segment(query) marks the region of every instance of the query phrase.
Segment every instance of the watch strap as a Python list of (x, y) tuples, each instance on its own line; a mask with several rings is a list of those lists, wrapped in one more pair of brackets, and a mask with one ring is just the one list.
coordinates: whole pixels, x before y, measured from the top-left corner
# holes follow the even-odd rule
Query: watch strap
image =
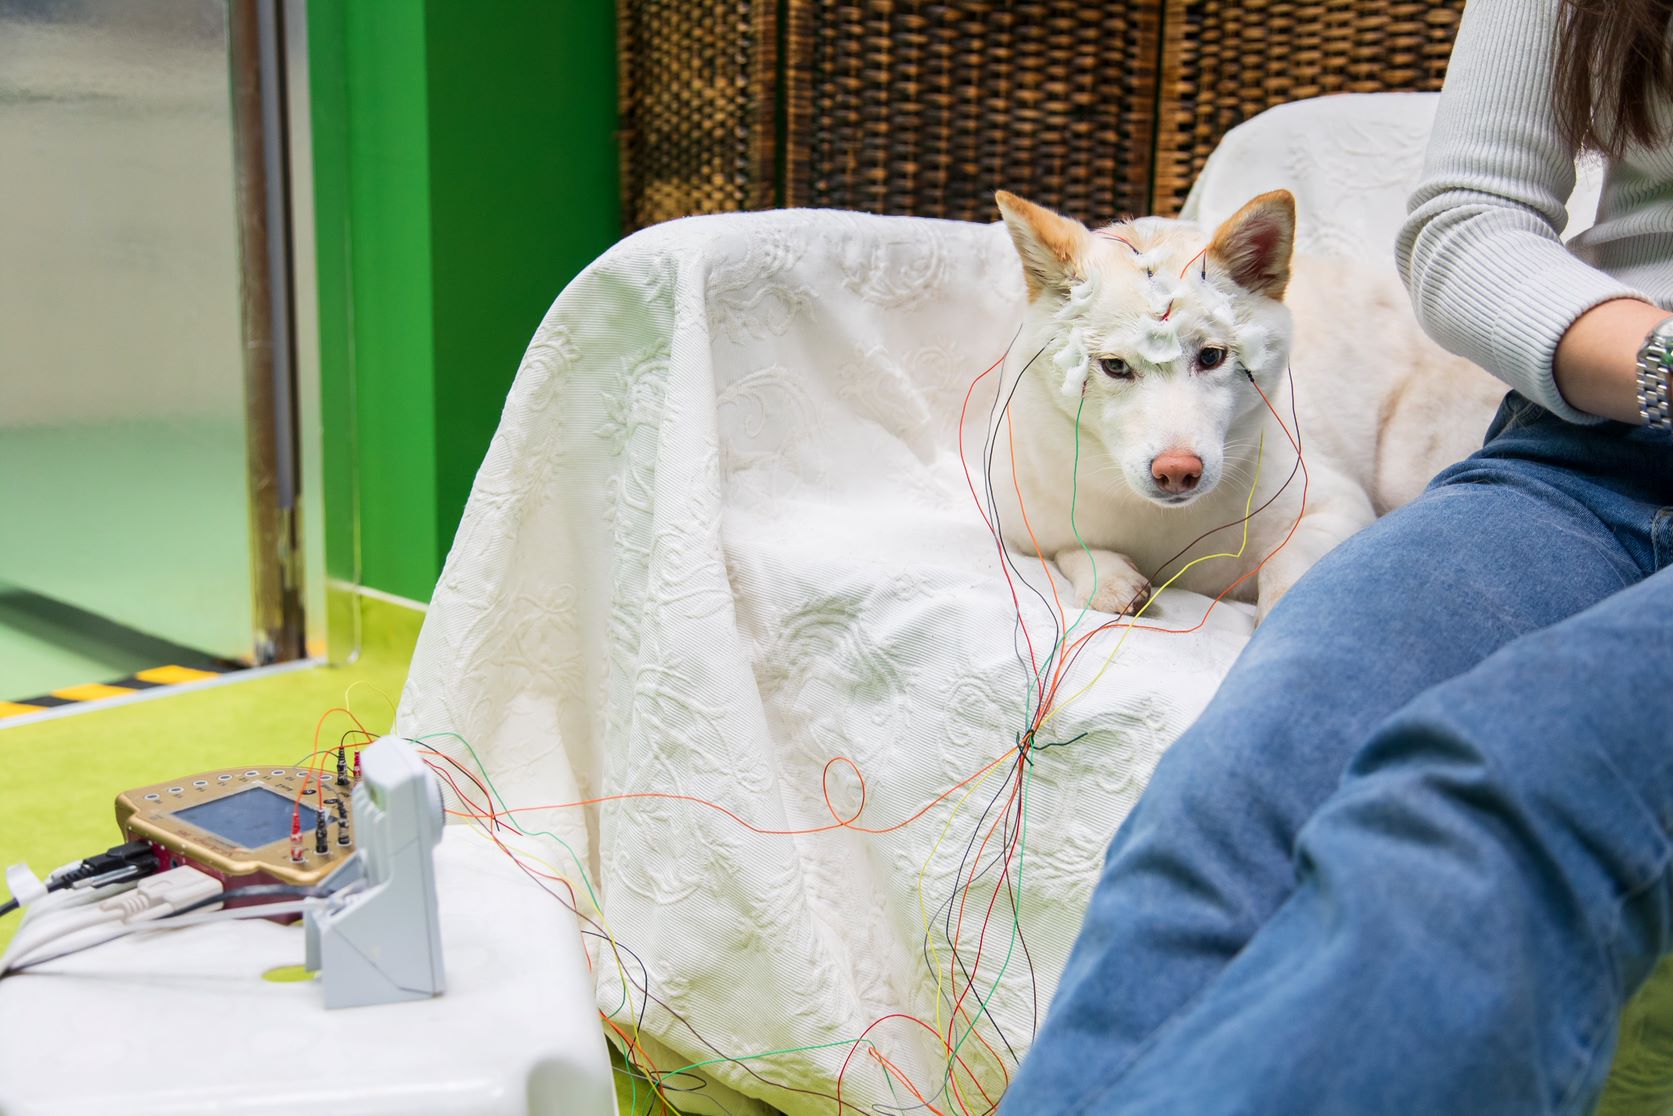
[(1637, 397), (1641, 416), (1646, 426), (1654, 429), (1673, 430), (1673, 359), (1673, 317), (1668, 317), (1650, 332), (1640, 350), (1637, 365)]

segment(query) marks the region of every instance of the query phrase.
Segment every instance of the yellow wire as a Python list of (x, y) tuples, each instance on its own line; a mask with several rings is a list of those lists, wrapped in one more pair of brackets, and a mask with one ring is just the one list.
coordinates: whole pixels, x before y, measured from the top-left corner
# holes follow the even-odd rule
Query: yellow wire
[[(937, 983), (936, 987), (935, 1010), (936, 1034), (940, 1034), (942, 1019), (941, 1012), (944, 984), (941, 971), (939, 954), (929, 922), (923, 886), (925, 873), (958, 814), (969, 799), (1000, 767), (991, 766), (980, 779), (970, 786), (949, 815), (941, 833), (933, 844), (917, 878), (917, 893), (924, 930), (924, 937), (933, 955)], [(960, 1090), (956, 1075), (949, 1062), (949, 1077), (956, 1093)], [(961, 1094), (958, 1099), (963, 1103), (964, 1099)]]
[(397, 714), (396, 704), (385, 691), (366, 680), (362, 679), (352, 683), (344, 690), (343, 706), (353, 717), (354, 713), (349, 695), (357, 688), (364, 686), (383, 699), (390, 711), (389, 727), (385, 733), (392, 731)]
[[(623, 1023), (637, 1036), (640, 1030), (632, 1021), (638, 1016), (631, 1004), (631, 987), (621, 958), (617, 941), (601, 906), (595, 906), (599, 922), (602, 927), (622, 985), (624, 1003), (627, 1009), (627, 1018)], [(546, 869), (549, 873), (569, 884), (572, 895), (580, 896), (561, 868), (535, 853), (519, 849), (510, 854), (513, 860), (527, 860)], [(480, 817), (471, 819), (477, 823), (472, 827), (466, 827), (468, 831), (478, 834), (483, 841), (505, 852), (502, 846), (492, 838)], [(668, 1099), (662, 1095), (660, 1081), (651, 1081), (651, 1086), (666, 1104)]]
[[(1247, 546), (1253, 499), (1258, 487), (1264, 454), (1264, 431), (1258, 444), (1256, 465), (1242, 523), (1242, 538), (1237, 551), (1202, 556), (1189, 562), (1157, 589), (1127, 624), (1119, 641), (1091, 681), (1060, 705), (1056, 706), (1039, 725), (1040, 730), (1100, 680), (1138, 622), (1155, 600), (1196, 564), (1216, 558), (1237, 558), (1242, 556)], [(964, 793), (947, 819), (918, 874), (917, 891), (924, 936), (932, 954), (936, 974), (935, 1019), (938, 1034), (942, 1023), (941, 1008), (946, 997), (939, 954), (929, 922), (923, 887), (924, 875), (959, 813), (969, 799), (999, 768), (995, 767), (988, 771)], [(962, 1103), (964, 1099), (955, 1072), (948, 1075)], [(1059, 643), (1067, 643), (1067, 632)]]
[(1094, 677), (1082, 688), (1060, 705), (1056, 706), (1040, 724), (1041, 730), (1060, 713), (1094, 686), (1101, 678), (1122, 648), (1138, 622), (1153, 603), (1172, 585), (1189, 570), (1201, 562), (1219, 558), (1240, 558), (1247, 547), (1253, 498), (1258, 487), (1264, 451), (1264, 431), (1258, 444), (1256, 465), (1242, 524), (1243, 528), (1242, 540), (1237, 551), (1202, 556), (1189, 562), (1157, 589), (1126, 625), (1119, 640)]

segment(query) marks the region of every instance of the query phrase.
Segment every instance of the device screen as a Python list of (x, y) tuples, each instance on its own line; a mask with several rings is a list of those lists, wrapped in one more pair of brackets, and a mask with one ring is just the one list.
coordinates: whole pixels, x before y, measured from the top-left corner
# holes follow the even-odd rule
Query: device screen
[[(178, 811), (173, 816), (245, 849), (257, 849), (276, 841), (289, 839), (295, 803), (290, 797), (258, 785), (228, 796)], [(313, 831), (318, 813), (305, 805), (300, 807), (302, 828), (305, 833)]]

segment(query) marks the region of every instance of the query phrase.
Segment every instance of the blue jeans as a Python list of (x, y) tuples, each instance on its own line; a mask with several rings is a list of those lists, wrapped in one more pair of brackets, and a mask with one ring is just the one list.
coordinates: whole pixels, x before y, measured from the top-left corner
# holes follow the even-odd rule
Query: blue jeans
[(1596, 1102), (1613, 1054), (1619, 1011), (1673, 940), (1673, 439), (1628, 425), (1571, 426), (1512, 392), (1500, 409), (1483, 449), (1439, 476), (1422, 496), (1331, 551), (1266, 619), (1201, 717), (1166, 753), (1141, 801), (1117, 833), (1049, 1014), (1002, 1105), (1006, 1116), (1075, 1112), (1183, 1116), (1528, 1116), (1587, 1112)]

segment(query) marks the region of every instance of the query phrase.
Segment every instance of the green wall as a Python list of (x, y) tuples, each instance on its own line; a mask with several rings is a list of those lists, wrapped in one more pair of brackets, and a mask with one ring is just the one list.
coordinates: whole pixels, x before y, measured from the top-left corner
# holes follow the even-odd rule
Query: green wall
[(317, 0), (309, 6), (327, 514), (327, 563), (331, 577), (353, 578), (357, 477), (359, 577), (368, 586), (419, 600), (428, 600), (523, 349), (552, 299), (573, 276), (619, 236), (613, 5), (607, 0), (495, 0), (491, 3), (456, 0)]

